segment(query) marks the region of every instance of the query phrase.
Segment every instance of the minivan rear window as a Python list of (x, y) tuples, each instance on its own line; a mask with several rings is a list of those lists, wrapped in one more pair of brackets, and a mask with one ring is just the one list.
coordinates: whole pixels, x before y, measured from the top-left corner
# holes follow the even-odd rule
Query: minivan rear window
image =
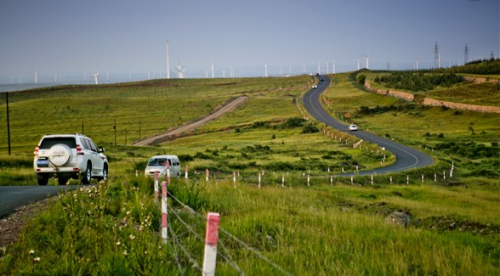
[(42, 141), (39, 147), (41, 149), (49, 149), (53, 146), (57, 144), (64, 144), (71, 148), (76, 148), (76, 142), (74, 137), (47, 137), (42, 140)]
[(170, 165), (171, 165), (171, 161), (167, 159), (163, 158), (153, 158), (149, 160), (148, 166), (166, 166), (166, 163), (168, 160), (169, 164)]

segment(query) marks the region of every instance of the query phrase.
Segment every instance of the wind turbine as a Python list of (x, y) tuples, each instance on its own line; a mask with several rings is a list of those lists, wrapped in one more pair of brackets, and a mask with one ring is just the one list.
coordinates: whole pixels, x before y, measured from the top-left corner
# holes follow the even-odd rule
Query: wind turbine
[(360, 70), (360, 61), (358, 58), (357, 63), (357, 70)]
[(267, 61), (266, 59), (264, 67), (265, 69), (265, 76), (267, 79), (268, 75), (268, 66)]
[(212, 79), (215, 78), (215, 66), (212, 58), (211, 60), (211, 70), (210, 68), (211, 72), (211, 75)]
[(93, 75), (95, 84), (97, 85), (98, 84), (99, 70), (98, 68), (96, 74)]
[(178, 77), (179, 79), (183, 79), (184, 77), (184, 73), (187, 69), (187, 67), (185, 68), (182, 67), (178, 58), (177, 59), (178, 63), (178, 67), (175, 69), (178, 73)]
[(332, 71), (333, 69), (333, 74), (336, 74), (335, 60), (333, 60), (333, 66)]
[(366, 68), (367, 69), (369, 69), (369, 58), (371, 58), (367, 55), (363, 55), (365, 56)]

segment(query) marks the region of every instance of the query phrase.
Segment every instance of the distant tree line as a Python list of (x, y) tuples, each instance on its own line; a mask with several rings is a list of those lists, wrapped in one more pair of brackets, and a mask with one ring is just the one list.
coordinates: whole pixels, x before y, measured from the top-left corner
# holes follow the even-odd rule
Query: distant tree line
[(381, 77), (378, 76), (373, 80), (378, 83), (383, 83), (387, 87), (397, 89), (401, 89), (415, 91), (424, 91), (431, 90), (437, 87), (450, 87), (455, 84), (464, 82), (464, 77), (457, 75), (453, 72), (447, 73), (438, 73), (440, 74), (432, 73), (426, 73), (423, 71), (416, 72), (410, 71), (396, 71), (389, 74)]
[(500, 74), (500, 59), (490, 59), (486, 60), (478, 60), (470, 62), (463, 66), (442, 69), (446, 72), (461, 73), (474, 74), (485, 75), (489, 75)]

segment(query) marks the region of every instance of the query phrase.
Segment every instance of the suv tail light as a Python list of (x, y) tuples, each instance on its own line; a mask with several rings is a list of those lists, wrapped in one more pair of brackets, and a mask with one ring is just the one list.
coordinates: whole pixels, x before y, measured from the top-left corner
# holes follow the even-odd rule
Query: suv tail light
[(77, 155), (84, 155), (84, 154), (83, 150), (79, 144), (78, 145), (77, 143), (76, 148)]
[(34, 156), (38, 156), (39, 150), (39, 146), (36, 146), (35, 150), (34, 151)]

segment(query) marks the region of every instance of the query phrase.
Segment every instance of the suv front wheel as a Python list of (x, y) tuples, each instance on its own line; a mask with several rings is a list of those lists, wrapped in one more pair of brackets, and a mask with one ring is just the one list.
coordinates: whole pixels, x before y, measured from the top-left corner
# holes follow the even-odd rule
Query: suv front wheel
[(88, 163), (85, 171), (81, 176), (81, 182), (84, 184), (89, 184), (91, 180), (92, 176), (92, 167), (91, 163)]

